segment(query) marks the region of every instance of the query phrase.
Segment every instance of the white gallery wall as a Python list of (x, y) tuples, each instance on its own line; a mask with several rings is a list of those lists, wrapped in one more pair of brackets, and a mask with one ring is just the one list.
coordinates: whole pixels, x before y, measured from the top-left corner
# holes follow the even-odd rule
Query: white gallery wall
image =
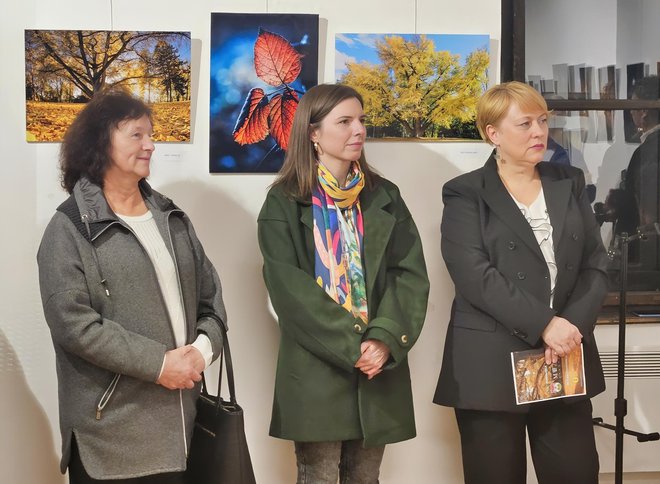
[[(209, 37), (211, 12), (311, 13), (320, 15), (319, 81), (333, 81), (334, 68), (334, 35), (339, 32), (462, 33), (491, 35), (491, 79), (499, 78), (500, 0), (475, 0), (461, 3), (448, 0), (194, 0), (186, 2), (165, 0), (24, 0), (3, 3), (0, 13), (0, 63), (3, 67), (0, 95), (0, 129), (3, 169), (0, 178), (0, 197), (4, 222), (0, 237), (0, 482), (8, 484), (61, 484), (67, 481), (59, 473), (60, 444), (54, 354), (39, 297), (35, 256), (44, 227), (65, 195), (58, 183), (58, 143), (26, 143), (25, 136), (24, 29), (190, 30), (192, 34), (192, 142), (185, 144), (157, 144), (150, 180), (154, 187), (171, 197), (189, 214), (209, 256), (222, 277), (237, 378), (238, 399), (246, 411), (246, 429), (258, 482), (266, 484), (292, 483), (296, 480), (292, 443), (267, 436), (278, 341), (277, 324), (268, 309), (267, 297), (261, 274), (262, 263), (256, 240), (256, 218), (273, 175), (209, 175), (208, 170)], [(410, 356), (418, 432), (417, 439), (388, 446), (380, 478), (383, 484), (450, 484), (462, 482), (459, 440), (452, 410), (431, 404), (440, 363), (453, 289), (440, 255), (441, 186), (449, 178), (482, 165), (490, 151), (485, 143), (368, 142), (366, 156), (378, 171), (399, 185), (421, 232), (432, 286), (425, 330)]]

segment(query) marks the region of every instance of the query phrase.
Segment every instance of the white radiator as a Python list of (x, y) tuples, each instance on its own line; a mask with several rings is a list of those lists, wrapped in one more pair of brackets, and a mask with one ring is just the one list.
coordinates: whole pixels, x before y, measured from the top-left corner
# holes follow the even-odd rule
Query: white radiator
[[(627, 401), (627, 414), (625, 418), (625, 428), (643, 433), (660, 432), (660, 324), (629, 324), (626, 329), (626, 361), (624, 395)], [(614, 406), (617, 390), (617, 369), (618, 325), (599, 325), (596, 330), (596, 335), (606, 380), (607, 390), (593, 399), (594, 417), (602, 417), (605, 423), (615, 425)], [(624, 440), (624, 472), (639, 472), (660, 471), (660, 441), (639, 443), (634, 436), (625, 435)], [(595, 426), (596, 440), (600, 459), (601, 473), (614, 472), (615, 464), (615, 431)]]

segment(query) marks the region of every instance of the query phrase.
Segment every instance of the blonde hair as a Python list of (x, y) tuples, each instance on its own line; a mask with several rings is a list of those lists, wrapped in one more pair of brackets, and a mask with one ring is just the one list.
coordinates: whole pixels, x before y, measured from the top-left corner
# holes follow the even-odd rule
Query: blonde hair
[(496, 126), (506, 115), (513, 104), (518, 105), (522, 110), (529, 111), (540, 111), (548, 113), (547, 103), (540, 93), (530, 86), (517, 80), (497, 85), (489, 89), (479, 100), (477, 104), (477, 117), (476, 121), (477, 127), (482, 138), (490, 144), (492, 143), (487, 134), (486, 129), (488, 125)]

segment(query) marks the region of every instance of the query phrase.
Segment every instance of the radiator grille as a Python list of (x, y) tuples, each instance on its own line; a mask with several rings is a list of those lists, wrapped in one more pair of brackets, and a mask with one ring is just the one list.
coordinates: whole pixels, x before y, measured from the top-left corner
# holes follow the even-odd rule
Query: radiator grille
[[(633, 352), (626, 352), (625, 359), (625, 374), (626, 378), (660, 378), (660, 351), (645, 352), (643, 351), (635, 351)], [(605, 378), (614, 379), (617, 377), (617, 352), (601, 352), (600, 356)]]

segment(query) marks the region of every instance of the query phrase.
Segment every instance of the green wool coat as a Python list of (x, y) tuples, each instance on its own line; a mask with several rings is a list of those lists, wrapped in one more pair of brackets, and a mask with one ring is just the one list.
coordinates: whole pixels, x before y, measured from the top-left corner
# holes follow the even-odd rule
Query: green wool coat
[[(264, 260), (264, 277), (273, 306), (278, 316), (281, 334), (270, 435), (300, 442), (363, 439), (367, 447), (410, 439), (416, 436), (410, 376), (406, 357), (420, 334), (426, 314), (429, 286), (420, 236), (396, 185), (377, 176), (374, 188), (363, 190), (360, 196), (364, 225), (363, 254), (369, 315), (367, 326), (331, 299), (315, 280), (312, 204), (289, 200), (277, 186), (270, 190), (258, 218), (258, 237)], [(354, 366), (360, 355), (360, 344), (367, 339), (381, 340), (389, 347), (392, 356), (382, 372), (370, 381)]]

